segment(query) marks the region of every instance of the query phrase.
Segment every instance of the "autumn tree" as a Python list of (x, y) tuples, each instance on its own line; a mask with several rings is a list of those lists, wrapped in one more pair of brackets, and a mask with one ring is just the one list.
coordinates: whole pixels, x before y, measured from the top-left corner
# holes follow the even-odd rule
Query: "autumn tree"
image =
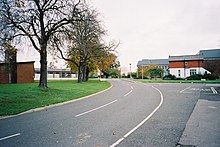
[(69, 0), (0, 0), (0, 19), (1, 23), (0, 25), (1, 39), (9, 40), (13, 40), (18, 37), (25, 38), (29, 39), (30, 42), (34, 48), (39, 52), (40, 56), (40, 76), (39, 87), (47, 88), (47, 59), (48, 49), (53, 49), (53, 46), (51, 46), (51, 41), (57, 33), (65, 33), (68, 29), (70, 23), (73, 25), (75, 21), (79, 20), (79, 15), (81, 11), (81, 6), (80, 8), (81, 1)]
[(140, 78), (142, 77), (142, 73), (143, 74), (143, 78), (145, 78), (152, 77), (150, 78), (157, 77), (162, 77), (162, 76), (164, 72), (164, 71), (163, 69), (158, 67), (158, 66), (154, 64), (150, 64), (150, 65), (143, 67), (139, 68), (138, 71), (139, 78)]
[(102, 57), (101, 55), (97, 63), (98, 69), (106, 76), (111, 76), (113, 72), (119, 74), (119, 70), (118, 68), (120, 67), (120, 63), (117, 59), (117, 55), (116, 57), (115, 53), (110, 52), (104, 53), (103, 52)]
[(105, 31), (102, 26), (100, 21), (98, 19), (98, 13), (93, 9), (89, 8), (85, 6), (84, 12), (80, 14), (81, 21), (75, 22), (72, 26), (71, 31), (70, 31), (62, 38), (65, 38), (66, 42), (60, 42), (58, 43), (55, 39), (54, 42), (56, 47), (59, 52), (60, 52), (62, 59), (66, 60), (70, 66), (74, 69), (77, 69), (78, 75), (78, 82), (84, 82), (88, 80), (88, 76), (90, 71), (97, 69), (97, 65), (101, 58), (102, 57), (107, 54), (109, 50), (111, 50), (114, 45), (110, 44), (111, 45), (106, 45), (102, 41), (102, 36), (105, 35)]
[(163, 69), (156, 66), (151, 66), (153, 67), (149, 67), (146, 72), (151, 78), (153, 78), (162, 77), (162, 76), (164, 72), (164, 70)]

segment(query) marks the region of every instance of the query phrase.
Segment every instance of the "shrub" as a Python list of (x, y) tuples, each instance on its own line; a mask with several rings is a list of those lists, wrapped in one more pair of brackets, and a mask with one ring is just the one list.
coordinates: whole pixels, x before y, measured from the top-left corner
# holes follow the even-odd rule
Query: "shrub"
[(192, 75), (186, 78), (188, 80), (201, 80), (203, 76), (200, 74), (195, 74), (193, 75)]
[(199, 74), (195, 74), (193, 75), (192, 75), (186, 78), (188, 80), (199, 80), (203, 79), (210, 80), (215, 80), (216, 78), (211, 74), (205, 74), (203, 75)]
[(204, 74), (203, 79), (210, 80), (216, 80), (216, 77), (211, 74)]
[(176, 76), (174, 75), (168, 74), (170, 75), (165, 75), (163, 78), (163, 80), (175, 80), (176, 78)]

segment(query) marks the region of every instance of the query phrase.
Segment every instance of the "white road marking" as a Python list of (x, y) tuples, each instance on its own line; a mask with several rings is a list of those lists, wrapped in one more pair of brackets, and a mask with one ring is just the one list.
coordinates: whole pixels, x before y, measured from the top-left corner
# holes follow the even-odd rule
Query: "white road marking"
[(180, 91), (180, 93), (182, 93), (186, 90), (191, 88), (191, 86), (188, 87)]
[(158, 89), (156, 87), (152, 86), (152, 88), (153, 88), (159, 92), (160, 94), (161, 100), (159, 104), (150, 115), (145, 118), (144, 120), (131, 130), (127, 133), (121, 138), (114, 143), (110, 146), (108, 147), (114, 147), (118, 145), (119, 144), (131, 134), (141, 126), (154, 115), (154, 114), (161, 106), (163, 102), (163, 96), (162, 92)]
[(124, 95), (124, 97), (128, 96), (132, 91), (131, 89), (129, 92)]
[(15, 134), (1, 138), (0, 137), (0, 141), (4, 140), (18, 136), (22, 135), (20, 134), (22, 133), (19, 133)]
[(124, 97), (128, 96), (133, 90), (133, 87), (131, 85), (130, 87), (132, 90), (131, 90), (127, 93), (124, 95)]
[(119, 100), (115, 100), (99, 107), (95, 108), (85, 112), (81, 113), (77, 115), (74, 116), (77, 117), (78, 117), (92, 112), (100, 109), (105, 107), (118, 101)]
[(211, 89), (213, 93), (214, 94), (218, 94), (218, 93), (213, 86), (212, 88), (211, 86)]

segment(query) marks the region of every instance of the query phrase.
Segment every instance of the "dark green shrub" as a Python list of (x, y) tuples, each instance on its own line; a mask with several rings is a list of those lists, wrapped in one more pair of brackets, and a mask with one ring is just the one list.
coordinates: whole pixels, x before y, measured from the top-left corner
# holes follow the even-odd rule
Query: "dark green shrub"
[(166, 74), (163, 78), (163, 80), (175, 80), (176, 78), (176, 76), (171, 74), (167, 75)]
[(193, 75), (192, 75), (186, 78), (188, 80), (201, 80), (203, 76), (200, 74), (195, 74)]
[(216, 80), (215, 76), (214, 76), (211, 74), (204, 74), (203, 77), (203, 79), (210, 80)]

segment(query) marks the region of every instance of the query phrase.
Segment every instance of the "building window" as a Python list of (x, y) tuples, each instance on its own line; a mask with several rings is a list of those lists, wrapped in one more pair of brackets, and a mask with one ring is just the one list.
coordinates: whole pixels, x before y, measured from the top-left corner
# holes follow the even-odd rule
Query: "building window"
[(196, 74), (197, 74), (197, 73), (196, 69), (190, 69), (190, 76)]
[(178, 76), (180, 77), (181, 76), (180, 71), (179, 69), (178, 71)]

